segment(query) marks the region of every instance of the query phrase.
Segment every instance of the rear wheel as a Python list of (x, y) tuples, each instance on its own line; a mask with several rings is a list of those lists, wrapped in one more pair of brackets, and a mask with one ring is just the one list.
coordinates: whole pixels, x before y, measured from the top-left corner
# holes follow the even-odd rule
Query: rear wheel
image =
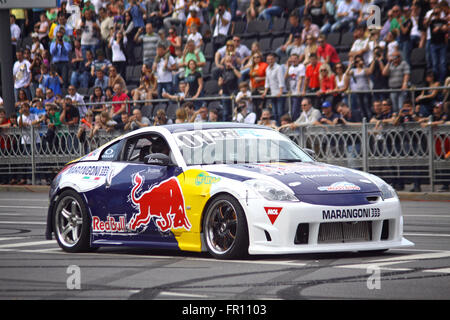
[(81, 252), (90, 250), (90, 221), (85, 204), (81, 197), (76, 192), (71, 190), (67, 190), (60, 195), (55, 207), (54, 216), (54, 227), (56, 240), (62, 249), (68, 252)]
[(210, 254), (216, 258), (223, 259), (230, 259), (243, 256), (247, 254), (249, 245), (247, 223), (244, 211), (238, 201), (230, 195), (220, 195), (211, 202), (206, 211), (203, 223), (203, 231), (205, 243)]

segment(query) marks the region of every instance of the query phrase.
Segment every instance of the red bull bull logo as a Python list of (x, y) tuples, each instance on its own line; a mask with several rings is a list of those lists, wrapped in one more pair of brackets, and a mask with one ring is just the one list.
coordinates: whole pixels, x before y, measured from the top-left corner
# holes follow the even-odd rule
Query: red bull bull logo
[(131, 193), (132, 203), (138, 206), (138, 212), (133, 215), (127, 226), (129, 230), (136, 231), (138, 227), (148, 225), (152, 218), (156, 218), (155, 225), (163, 232), (173, 229), (183, 228), (189, 231), (191, 228), (191, 224), (188, 219), (185, 210), (184, 198), (178, 180), (174, 177), (168, 179), (154, 186), (147, 191), (142, 193), (139, 197), (136, 195), (138, 190), (143, 185), (143, 178), (138, 172), (133, 179), (133, 187)]

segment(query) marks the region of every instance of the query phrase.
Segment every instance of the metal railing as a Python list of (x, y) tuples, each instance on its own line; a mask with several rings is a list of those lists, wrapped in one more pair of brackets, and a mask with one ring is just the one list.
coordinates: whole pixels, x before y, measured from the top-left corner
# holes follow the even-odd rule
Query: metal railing
[(314, 126), (300, 127), (299, 132), (288, 134), (299, 146), (311, 149), (316, 153), (316, 160), (361, 170), (375, 174), (393, 183), (412, 183), (427, 184), (431, 185), (431, 190), (435, 192), (435, 184), (450, 184), (450, 125), (427, 126), (423, 127), (417, 123), (407, 123), (399, 126), (385, 125), (381, 128), (376, 128), (376, 124), (369, 124), (364, 121), (361, 126)]
[[(352, 168), (356, 168), (379, 175), (389, 181), (420, 181), (431, 185), (433, 192), (436, 184), (450, 184), (450, 125), (431, 126), (423, 127), (418, 124), (406, 124), (398, 126), (384, 125), (381, 129), (364, 121), (361, 126), (313, 126), (301, 127), (295, 132), (287, 133), (298, 145), (312, 149), (316, 152), (317, 160)], [(78, 127), (64, 127), (57, 130), (53, 137), (49, 137), (47, 127), (33, 128), (13, 128), (0, 130), (0, 183), (15, 175), (28, 177), (34, 185), (40, 177), (50, 178), (67, 162), (84, 155), (121, 134), (117, 132), (108, 133), (101, 129), (95, 137), (81, 139), (77, 137)], [(166, 99), (156, 99), (152, 100), (129, 100), (128, 104), (137, 103), (141, 105), (155, 104), (170, 101)], [(216, 97), (202, 97), (197, 100), (209, 101), (230, 99), (234, 110), (235, 96), (218, 96)], [(406, 94), (429, 89), (410, 87)], [(292, 111), (291, 99), (286, 99), (287, 110)], [(91, 103), (87, 101), (85, 105), (114, 104), (110, 102)], [(450, 87), (439, 87), (433, 89), (449, 91)], [(375, 90), (387, 93), (402, 90)], [(300, 96), (288, 93), (282, 97)], [(362, 92), (348, 91), (347, 95)], [(306, 97), (317, 96), (310, 92)], [(184, 99), (184, 101), (194, 101), (194, 99)], [(252, 98), (261, 98), (261, 96), (252, 96)], [(180, 107), (181, 102), (177, 102)]]
[[(314, 150), (317, 160), (338, 165), (362, 170), (373, 173), (391, 182), (399, 181), (409, 183), (419, 180), (421, 184), (430, 184), (433, 192), (436, 184), (450, 184), (450, 125), (429, 126), (423, 127), (416, 123), (409, 123), (398, 126), (386, 125), (379, 129), (373, 124), (369, 124), (364, 121), (361, 126), (348, 126), (344, 125), (328, 126), (307, 126), (301, 127), (295, 132), (286, 134), (300, 146)], [(27, 129), (11, 128), (2, 130), (0, 134), (0, 176), (25, 176), (32, 180), (33, 185), (42, 178), (50, 178), (68, 162), (86, 154), (119, 135), (119, 132), (108, 133), (101, 130), (94, 137), (80, 140), (77, 136), (78, 128), (65, 128), (58, 131), (50, 141), (46, 129), (31, 128)]]
[[(180, 108), (183, 102), (191, 102), (202, 101), (206, 102), (211, 101), (217, 101), (230, 100), (233, 114), (235, 109), (236, 101), (235, 102), (236, 95), (227, 96), (201, 96), (196, 99), (190, 98), (186, 98), (174, 100), (164, 99), (138, 100), (129, 100), (125, 102), (121, 101), (114, 102), (110, 101), (100, 102), (89, 102), (87, 101), (83, 104), (77, 104), (80, 105), (87, 105), (91, 106), (102, 105), (106, 105), (111, 106), (117, 104), (127, 104), (127, 110), (132, 109), (134, 103), (141, 106), (156, 105), (159, 103), (176, 103)], [(419, 87), (411, 86), (405, 90), (406, 89), (381, 89), (359, 90), (353, 90), (349, 89), (341, 93), (342, 96), (348, 96), (348, 104), (351, 109), (353, 101), (350, 97), (355, 94), (378, 94), (382, 93), (386, 94), (395, 93), (403, 93), (405, 97), (409, 98), (414, 108), (417, 106), (414, 98), (415, 93), (429, 90), (446, 91), (450, 91), (450, 87), (446, 86), (432, 87)], [(252, 99), (261, 99), (266, 101), (272, 98), (277, 98), (282, 97), (287, 99), (285, 100), (287, 113), (292, 114), (292, 102), (291, 98), (296, 97), (302, 97), (317, 98), (317, 94), (315, 93), (308, 92), (304, 94), (295, 94), (289, 91), (280, 96), (268, 95), (263, 98), (261, 95), (252, 95)], [(326, 95), (322, 95), (322, 98), (332, 95), (328, 94)]]

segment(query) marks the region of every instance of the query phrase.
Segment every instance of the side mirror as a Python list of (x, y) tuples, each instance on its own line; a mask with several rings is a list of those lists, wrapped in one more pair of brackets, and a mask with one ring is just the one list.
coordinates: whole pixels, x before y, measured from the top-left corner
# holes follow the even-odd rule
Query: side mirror
[(316, 155), (314, 151), (314, 150), (307, 148), (303, 148), (303, 152), (304, 150), (309, 156), (315, 160), (316, 160)]
[(168, 155), (161, 153), (153, 153), (146, 156), (145, 155), (144, 162), (145, 164), (154, 165), (165, 166), (169, 166), (173, 165)]

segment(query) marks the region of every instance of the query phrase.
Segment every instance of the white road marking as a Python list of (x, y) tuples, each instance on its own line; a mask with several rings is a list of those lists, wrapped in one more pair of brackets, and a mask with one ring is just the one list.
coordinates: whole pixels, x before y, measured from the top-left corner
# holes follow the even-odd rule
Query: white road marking
[[(221, 262), (237, 263), (256, 264), (275, 265), (279, 265), (298, 266), (305, 266), (308, 264), (304, 263), (299, 263), (291, 260), (287, 261), (274, 261), (268, 260), (262, 261), (258, 261), (238, 260), (222, 260)], [(202, 258), (192, 258), (190, 259), (197, 260), (206, 260), (211, 261), (210, 259)]]
[(10, 240), (10, 241), (23, 239), (30, 238), (28, 237), (0, 237), (0, 241), (6, 241)]
[(405, 261), (397, 262), (399, 261), (395, 262), (391, 262), (379, 263), (369, 262), (361, 264), (352, 264), (335, 266), (336, 268), (357, 269), (362, 269), (366, 270), (371, 267), (377, 267), (382, 270), (391, 271), (408, 271), (413, 269), (407, 268), (394, 268), (384, 267), (386, 266), (394, 264), (410, 262), (409, 261)]
[(22, 199), (14, 198), (0, 198), (0, 201), (14, 201), (18, 202), (29, 201), (31, 202), (36, 201), (43, 202), (47, 202), (50, 200), (46, 199), (26, 199), (20, 198)]
[(450, 237), (450, 234), (437, 234), (419, 233), (403, 233), (404, 236), (413, 236), (430, 237)]
[(37, 253), (49, 253), (47, 252), (57, 251), (62, 252), (62, 250), (59, 246), (55, 248), (41, 249), (33, 250), (29, 250), (30, 252)]
[(48, 209), (48, 206), (23, 206), (19, 205), (11, 206), (0, 205), (0, 208), (12, 208), (29, 209)]
[(450, 215), (415, 215), (411, 214), (413, 215), (404, 215), (402, 216), (407, 218), (410, 217), (415, 217), (432, 218), (450, 218)]
[(414, 260), (422, 260), (431, 259), (446, 258), (450, 257), (450, 251), (442, 251), (440, 252), (435, 252), (409, 255), (394, 257), (372, 260), (372, 262), (393, 262), (398, 261), (398, 263), (404, 263), (404, 261), (409, 260), (407, 261)]
[(0, 245), (0, 248), (9, 248), (24, 247), (41, 245), (54, 244), (57, 242), (54, 240), (45, 240), (47, 241), (42, 241), (26, 242), (16, 243)]
[(44, 225), (48, 224), (46, 222), (32, 221), (0, 221), (0, 224), (8, 224), (27, 225)]
[(394, 249), (390, 249), (389, 252), (394, 251), (399, 251), (404, 252), (402, 251), (419, 252), (443, 252), (446, 250), (440, 250), (424, 249), (420, 249), (402, 248), (392, 248)]
[[(53, 253), (60, 254), (70, 254), (65, 252), (58, 248), (46, 249), (10, 249), (0, 248), (0, 252), (5, 252), (24, 253), (40, 253), (38, 254), (50, 253), (55, 254)], [(61, 252), (57, 252), (54, 250), (59, 249), (60, 251)], [(54, 251), (56, 252), (52, 252), (52, 251)]]
[(423, 272), (427, 272), (440, 273), (450, 273), (450, 268), (442, 268), (438, 269), (433, 269), (423, 270)]
[(446, 258), (450, 257), (450, 251), (442, 251), (438, 252), (434, 252), (408, 255), (404, 255), (396, 257), (392, 257), (380, 259), (371, 260), (365, 263), (359, 264), (350, 264), (346, 265), (336, 266), (338, 268), (361, 269), (366, 269), (370, 267), (376, 266), (383, 270), (400, 271), (408, 271), (414, 269), (408, 268), (386, 268), (385, 266), (398, 264), (402, 264), (411, 262), (415, 260), (420, 260), (433, 259)]

